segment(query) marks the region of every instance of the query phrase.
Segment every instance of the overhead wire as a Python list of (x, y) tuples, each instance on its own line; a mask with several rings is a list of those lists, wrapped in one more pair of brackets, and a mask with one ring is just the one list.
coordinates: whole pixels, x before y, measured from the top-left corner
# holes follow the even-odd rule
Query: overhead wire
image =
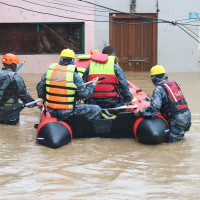
[[(15, 7), (18, 8), (32, 12), (34, 12), (40, 14), (50, 15), (58, 17), (71, 19), (76, 20), (88, 21), (101, 22), (108, 22), (124, 24), (140, 24), (149, 23), (147, 22), (131, 23), (115, 21), (96, 20), (83, 19), (72, 17), (68, 17), (55, 14), (43, 12), (30, 9), (25, 8), (20, 6), (12, 5), (6, 3), (0, 2), (0, 4), (3, 4), (11, 7)], [(175, 23), (176, 22), (171, 22), (166, 20), (156, 21), (159, 19), (155, 18), (152, 18), (139, 15), (133, 14), (128, 13), (128, 14), (139, 17), (143, 19), (145, 19), (151, 23), (169, 23), (174, 25)], [(107, 9), (116, 11), (118, 11), (117, 10), (112, 9), (108, 8)], [(27, 0), (22, 0), (27, 2), (29, 1)], [(50, 6), (42, 5), (48, 7)], [(79, 0), (77, 1), (81, 1), (83, 0)], [(125, 13), (123, 12), (121, 12), (121, 13)], [(86, 2), (88, 1), (83, 1)], [(41, 3), (40, 5), (42, 6)], [(45, 0), (41, 0), (43, 1)], [(91, 3), (90, 1), (89, 3)], [(53, 8), (55, 8), (54, 6)], [(119, 12), (121, 11), (119, 11), (117, 12)]]
[(199, 38), (200, 38), (200, 36), (198, 35), (186, 26), (184, 24), (183, 26), (193, 34)]
[[(141, 18), (147, 21), (147, 22), (130, 23), (117, 21), (110, 21), (100, 20), (84, 19), (66, 16), (63, 16), (46, 12), (43, 12), (30, 9), (15, 5), (8, 4), (3, 2), (0, 2), (0, 4), (21, 9), (32, 12), (40, 14), (49, 15), (62, 18), (66, 18), (68, 19), (81, 21), (96, 22), (106, 22), (124, 24), (136, 24), (155, 23), (168, 23), (172, 25), (177, 26), (182, 30), (185, 32), (194, 39), (199, 42), (196, 38), (187, 31), (188, 29), (191, 33), (192, 32), (187, 26), (187, 25), (194, 26), (200, 26), (186, 23), (179, 23), (177, 19), (177, 21), (172, 21), (164, 20), (156, 18), (148, 17), (136, 14), (131, 13), (127, 13), (123, 12), (103, 6), (90, 2), (83, 0), (78, 0), (76, 1), (84, 2), (88, 4), (92, 4), (94, 6), (98, 6), (105, 9), (119, 13), (122, 13), (134, 16), (136, 16), (139, 18)], [(49, 7), (51, 6), (41, 5), (40, 3), (40, 6), (44, 6)], [(23, 1), (31, 3), (27, 0), (23, 0)], [(59, 8), (58, 8), (56, 9), (61, 9)], [(184, 29), (186, 28), (187, 30)], [(43, 1), (45, 0), (41, 0)], [(53, 8), (55, 8), (54, 6)]]
[[(84, 7), (88, 9), (89, 8), (93, 10), (94, 10), (94, 6), (89, 7), (89, 6), (84, 5), (80, 4), (82, 5), (78, 4), (75, 4), (73, 1), (73, 5), (83, 8)], [(94, 11), (103, 12), (108, 12), (107, 9), (105, 9), (99, 8), (101, 9), (97, 9)], [(69, 4), (69, 3), (61, 1), (62, 0), (58, 0), (55, 2), (60, 2), (66, 4), (67, 7)]]
[(30, 9), (15, 5), (8, 4), (6, 3), (0, 2), (0, 4), (2, 4), (8, 6), (17, 8), (32, 12), (45, 15), (49, 15), (61, 18), (63, 18), (75, 20), (81, 21), (96, 22), (109, 22), (113, 23), (126, 24), (138, 24), (153, 23), (159, 23), (154, 21), (149, 22), (145, 22), (133, 23), (129, 23), (117, 21), (113, 21), (99, 20), (85, 19), (72, 17), (64, 16), (59, 15), (45, 12), (38, 11)]
[[(164, 20), (160, 19), (152, 18), (147, 17), (135, 14), (125, 13), (125, 14), (136, 16), (140, 18), (152, 20), (152, 19), (156, 20), (161, 21), (164, 23), (168, 23), (172, 25), (177, 26), (182, 30), (185, 32), (196, 41), (199, 43), (200, 43), (200, 41), (197, 39), (182, 27), (183, 26), (185, 26), (186, 29), (186, 25), (188, 25), (193, 26), (191, 25), (193, 24), (179, 23), (176, 21), (172, 21)], [(101, 7), (102, 8), (107, 8), (107, 7), (94, 3), (83, 0), (78, 0), (76, 1), (84, 2), (88, 4), (90, 4)], [(119, 10), (108, 8), (111, 10), (115, 12), (122, 13), (123, 13), (125, 12), (117, 11)], [(192, 32), (187, 26), (187, 29), (194, 34), (194, 32)], [(192, 25), (194, 26), (196, 26), (196, 25)], [(197, 26), (199, 26), (198, 24)]]
[[(53, 1), (41, 0), (39, 1), (43, 2), (50, 3), (50, 4), (63, 6), (67, 6), (73, 8), (81, 7), (81, 9), (86, 10), (94, 11), (94, 8), (82, 5), (74, 4), (74, 2), (72, 6), (72, 3), (70, 6), (69, 3), (64, 2), (60, 1), (52, 2)], [(106, 12), (108, 11), (96, 10), (95, 11), (102, 12)], [(59, 3), (60, 2), (62, 3)]]
[[(42, 7), (51, 8), (58, 10), (61, 10), (71, 12), (76, 12), (73, 10), (60, 8), (51, 6), (38, 3), (32, 2), (33, 1), (24, 0), (20, 0), (31, 4), (37, 5)], [(92, 16), (95, 14), (91, 13), (92, 14), (88, 13), (82, 12), (81, 13), (80, 11), (76, 13), (87, 15), (92, 15)], [(101, 15), (97, 15), (95, 16), (107, 17), (109, 16)]]
[(200, 41), (197, 39), (187, 31), (180, 25), (178, 23), (177, 26), (191, 37), (196, 41), (199, 43), (200, 43)]
[(104, 6), (94, 3), (83, 0), (78, 0), (76, 1), (84, 2), (88, 4), (89, 4), (99, 7), (107, 9), (111, 11), (123, 14), (126, 14), (132, 16), (136, 16), (143, 19), (150, 20), (154, 20), (161, 21), (167, 23), (173, 23), (171, 22), (170, 21), (156, 18), (148, 17), (140, 15), (133, 13), (122, 12), (118, 10), (106, 7), (107, 6)]

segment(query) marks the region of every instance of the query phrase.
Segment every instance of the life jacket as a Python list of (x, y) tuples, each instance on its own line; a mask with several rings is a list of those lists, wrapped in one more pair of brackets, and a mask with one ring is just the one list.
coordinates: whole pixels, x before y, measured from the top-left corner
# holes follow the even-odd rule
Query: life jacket
[(92, 56), (88, 55), (81, 55), (83, 56), (78, 56), (77, 59), (79, 59), (79, 60), (75, 62), (76, 67), (77, 67), (78, 74), (82, 77), (85, 71), (90, 64), (91, 61), (90, 58)]
[(2, 72), (1, 70), (2, 75), (2, 79), (0, 81), (0, 107), (3, 107), (10, 106), (18, 102), (17, 91), (16, 92), (14, 88), (13, 89), (12, 80), (15, 74), (15, 72), (9, 72), (5, 70), (6, 74), (2, 74), (4, 73), (4, 69)]
[(169, 100), (169, 104), (164, 106), (166, 107), (163, 110), (163, 111), (167, 118), (168, 117), (169, 117), (180, 112), (184, 112), (187, 108), (188, 110), (188, 106), (183, 94), (182, 89), (181, 91), (181, 87), (178, 82), (172, 81), (167, 81), (162, 84), (162, 85), (165, 89), (167, 93)]
[(54, 64), (51, 64), (46, 74), (46, 105), (54, 109), (73, 109), (75, 102), (76, 91), (77, 87), (74, 83), (74, 74), (76, 67), (73, 65), (63, 66), (56, 63), (52, 63)]
[(77, 67), (77, 71), (80, 76), (81, 77), (82, 77), (84, 73), (86, 70), (86, 69), (81, 67)]
[[(108, 58), (107, 62), (103, 63), (95, 61), (92, 60), (90, 64), (88, 79), (88, 81), (91, 81), (98, 76), (99, 78), (104, 76), (107, 77), (103, 80), (97, 85), (93, 95), (92, 98), (119, 98), (119, 90), (118, 92), (119, 84), (118, 79), (115, 74), (114, 68), (115, 60), (116, 60), (115, 56), (108, 56)], [(101, 56), (101, 55), (102, 54), (98, 55)]]

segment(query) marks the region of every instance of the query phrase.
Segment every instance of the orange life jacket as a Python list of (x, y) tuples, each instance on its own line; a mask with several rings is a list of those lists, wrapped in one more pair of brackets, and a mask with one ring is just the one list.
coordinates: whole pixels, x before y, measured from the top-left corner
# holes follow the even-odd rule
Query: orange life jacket
[(54, 109), (73, 109), (75, 101), (76, 88), (77, 88), (75, 84), (74, 83), (74, 72), (76, 68), (74, 65), (63, 66), (56, 63), (52, 63), (54, 64), (51, 64), (46, 74), (46, 105)]

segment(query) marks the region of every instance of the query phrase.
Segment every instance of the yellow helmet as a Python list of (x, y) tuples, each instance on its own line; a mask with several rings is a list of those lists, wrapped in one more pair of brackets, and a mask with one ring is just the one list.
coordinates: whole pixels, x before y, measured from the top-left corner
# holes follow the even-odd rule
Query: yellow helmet
[(150, 71), (150, 75), (152, 76), (153, 75), (157, 75), (166, 73), (165, 70), (165, 68), (161, 65), (156, 65), (152, 67)]
[(60, 57), (69, 57), (75, 59), (75, 54), (73, 50), (67, 49), (63, 49), (61, 52)]

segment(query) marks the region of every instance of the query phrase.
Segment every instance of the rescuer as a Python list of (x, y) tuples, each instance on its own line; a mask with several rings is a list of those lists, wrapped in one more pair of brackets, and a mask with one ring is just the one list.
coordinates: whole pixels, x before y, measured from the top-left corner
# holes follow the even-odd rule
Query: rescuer
[(152, 67), (150, 71), (152, 83), (156, 86), (153, 92), (150, 106), (142, 110), (134, 112), (135, 116), (149, 117), (159, 112), (164, 115), (167, 120), (169, 124), (169, 138), (168, 142), (171, 143), (180, 141), (184, 136), (185, 132), (189, 130), (191, 125), (191, 114), (179, 83), (175, 81), (168, 81), (168, 77), (166, 74), (165, 69), (162, 65), (157, 65)]

